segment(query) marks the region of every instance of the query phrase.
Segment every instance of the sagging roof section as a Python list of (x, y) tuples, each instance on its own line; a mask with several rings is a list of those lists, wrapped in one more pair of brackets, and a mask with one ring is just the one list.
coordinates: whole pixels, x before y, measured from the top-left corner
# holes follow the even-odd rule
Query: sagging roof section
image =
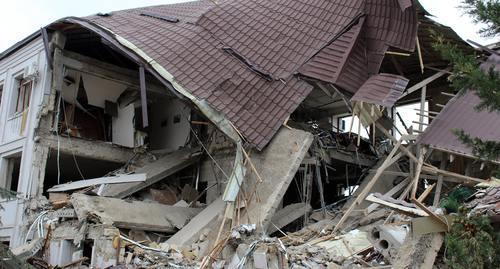
[(472, 136), (484, 140), (499, 141), (500, 137), (500, 114), (498, 111), (490, 112), (486, 110), (478, 111), (474, 108), (481, 102), (479, 98), (474, 91), (468, 91), (466, 94), (454, 97), (433, 121), (420, 138), (418, 143), (430, 146), (432, 148), (468, 156), (474, 157), (471, 147), (462, 143), (452, 131), (455, 129), (461, 129)]
[(355, 94), (351, 99), (351, 101), (361, 101), (386, 107), (392, 107), (401, 96), (407, 85), (409, 81), (404, 77), (391, 74), (378, 74), (371, 77), (367, 80)]
[[(462, 143), (451, 130), (458, 129), (463, 130), (471, 136), (476, 137), (484, 141), (500, 141), (500, 111), (476, 110), (481, 101), (474, 91), (469, 90), (464, 93), (460, 94), (453, 98), (433, 121), (431, 124), (421, 136), (417, 143), (431, 146), (430, 147), (449, 152), (474, 157), (473, 151), (471, 147)], [(480, 67), (486, 71), (491, 68), (500, 73), (500, 55), (492, 54)]]
[[(263, 0), (244, 1), (240, 0), (226, 1), (216, 4), (208, 0), (119, 11), (106, 16), (91, 16), (82, 19), (124, 38), (137, 47), (173, 75), (176, 82), (198, 99), (206, 101), (211, 107), (221, 113), (238, 129), (248, 142), (260, 149), (264, 148), (286, 119), (298, 106), (312, 90), (312, 86), (301, 79), (299, 74), (318, 80), (335, 83), (345, 90), (354, 94), (370, 75), (377, 74), (386, 51), (390, 46), (405, 50), (414, 50), (417, 27), (417, 17), (415, 8), (408, 5), (408, 1), (386, 0), (382, 1), (366, 0), (345, 1), (335, 0), (294, 1), (284, 0), (271, 1)], [(143, 16), (152, 12), (156, 16)], [(159, 18), (176, 18), (170, 21)]]

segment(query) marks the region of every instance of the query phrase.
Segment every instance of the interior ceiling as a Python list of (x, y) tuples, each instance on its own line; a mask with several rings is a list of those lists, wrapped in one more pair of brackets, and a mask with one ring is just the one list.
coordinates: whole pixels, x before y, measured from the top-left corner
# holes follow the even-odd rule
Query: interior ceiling
[[(61, 175), (60, 177), (61, 183), (66, 182), (80, 180), (81, 176), (78, 171), (79, 168), (85, 178), (85, 179), (98, 178), (116, 169), (120, 168), (123, 164), (99, 160), (95, 160), (78, 156), (73, 157), (73, 155), (61, 153), (59, 157), (59, 170)], [(52, 150), (47, 161), (45, 173), (46, 182), (57, 183), (58, 168), (57, 151)], [(75, 165), (78, 164), (78, 167)]]
[(65, 49), (74, 52), (108, 63), (120, 66), (126, 68), (135, 70), (139, 69), (137, 64), (113, 49), (108, 42), (96, 34), (80, 27), (73, 27), (64, 31), (66, 38), (66, 42)]

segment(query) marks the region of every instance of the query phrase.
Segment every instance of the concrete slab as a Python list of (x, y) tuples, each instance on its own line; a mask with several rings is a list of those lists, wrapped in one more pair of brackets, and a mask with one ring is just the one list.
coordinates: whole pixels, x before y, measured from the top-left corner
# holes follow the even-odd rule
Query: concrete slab
[[(220, 198), (219, 198), (207, 207), (192, 219), (188, 224), (175, 234), (171, 238), (167, 240), (167, 244), (171, 245), (184, 246), (189, 245), (193, 243), (198, 239), (205, 229), (216, 230), (220, 222), (218, 219), (223, 213), (226, 205), (224, 201)], [(176, 207), (182, 210), (185, 208), (180, 207)]]
[(154, 203), (150, 203), (135, 201), (128, 201), (119, 199), (91, 196), (76, 193), (71, 196), (71, 202), (80, 221), (86, 219), (90, 216), (98, 218), (102, 224), (120, 228), (135, 229), (150, 231), (174, 232), (183, 227), (191, 219), (199, 213), (202, 209), (176, 207)]
[(137, 169), (134, 173), (146, 173), (147, 179), (142, 182), (137, 182), (117, 184), (109, 185), (100, 192), (100, 196), (110, 197), (123, 198), (143, 189), (188, 166), (195, 163), (198, 159), (201, 153), (198, 148), (193, 149), (183, 149), (164, 156), (155, 161)]
[[(276, 211), (283, 197), (313, 141), (313, 135), (305, 131), (294, 129), (290, 129), (283, 127), (277, 134), (270, 143), (261, 153), (253, 154), (251, 158), (264, 181), (257, 185), (256, 192), (258, 200), (254, 199), (250, 201), (246, 212), (251, 222), (257, 224), (258, 228), (265, 230), (269, 227), (270, 222)], [(256, 179), (254, 174), (251, 170), (247, 170), (246, 186), (252, 188)], [(246, 188), (246, 193), (251, 193), (252, 190)], [(241, 218), (246, 220), (246, 217)]]

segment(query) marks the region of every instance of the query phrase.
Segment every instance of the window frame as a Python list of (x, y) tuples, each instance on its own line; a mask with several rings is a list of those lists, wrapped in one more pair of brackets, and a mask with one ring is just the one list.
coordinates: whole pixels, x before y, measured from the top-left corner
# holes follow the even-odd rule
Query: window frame
[(14, 101), (13, 99), (14, 104), (14, 108), (12, 114), (14, 116), (21, 114), (25, 111), (29, 109), (30, 104), (31, 100), (31, 96), (33, 89), (33, 80), (29, 79), (26, 79), (22, 77), (15, 78), (15, 82), (16, 80), (15, 87), (15, 93), (16, 95)]

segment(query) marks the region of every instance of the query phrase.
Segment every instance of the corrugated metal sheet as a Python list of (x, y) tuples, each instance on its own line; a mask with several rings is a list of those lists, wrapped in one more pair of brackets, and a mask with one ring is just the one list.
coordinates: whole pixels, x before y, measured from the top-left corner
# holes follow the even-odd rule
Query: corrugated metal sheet
[(351, 101), (361, 101), (386, 107), (392, 107), (395, 103), (401, 96), (403, 92), (408, 84), (409, 80), (401, 76), (390, 74), (381, 73), (370, 77), (361, 87), (355, 94), (351, 99)]
[(474, 156), (471, 148), (461, 142), (452, 132), (453, 129), (462, 129), (473, 137), (477, 137), (483, 140), (487, 140), (500, 141), (500, 112), (476, 111), (475, 107), (479, 104), (480, 100), (474, 91), (469, 91), (464, 95), (455, 97), (451, 100), (420, 137), (417, 143), (427, 145), (433, 148), (468, 156)]
[[(285, 120), (298, 106), (310, 92), (312, 87), (296, 75), (301, 67), (314, 57), (330, 49), (332, 44), (341, 50), (338, 54), (323, 58), (336, 63), (327, 63), (326, 68), (334, 68), (335, 73), (341, 70), (337, 82), (353, 92), (372, 74), (377, 73), (387, 46), (392, 46), (413, 51), (417, 25), (414, 7), (402, 11), (398, 0), (292, 0), (241, 0), (225, 1), (215, 4), (209, 0), (127, 10), (114, 12), (109, 16), (92, 16), (83, 19), (112, 31), (134, 44), (172, 74), (177, 82), (198, 99), (206, 101), (211, 107), (220, 112), (236, 126), (250, 143), (261, 149), (269, 142)], [(351, 28), (363, 13), (365, 18), (361, 32), (366, 32), (364, 38), (349, 36)], [(325, 69), (324, 61), (316, 61), (315, 68)], [(156, 17), (167, 17), (179, 22), (173, 23)], [(349, 55), (343, 64), (336, 61)], [(154, 16), (142, 16), (145, 12), (157, 14)], [(348, 43), (341, 46), (336, 41)], [(351, 54), (347, 48), (353, 48)]]

